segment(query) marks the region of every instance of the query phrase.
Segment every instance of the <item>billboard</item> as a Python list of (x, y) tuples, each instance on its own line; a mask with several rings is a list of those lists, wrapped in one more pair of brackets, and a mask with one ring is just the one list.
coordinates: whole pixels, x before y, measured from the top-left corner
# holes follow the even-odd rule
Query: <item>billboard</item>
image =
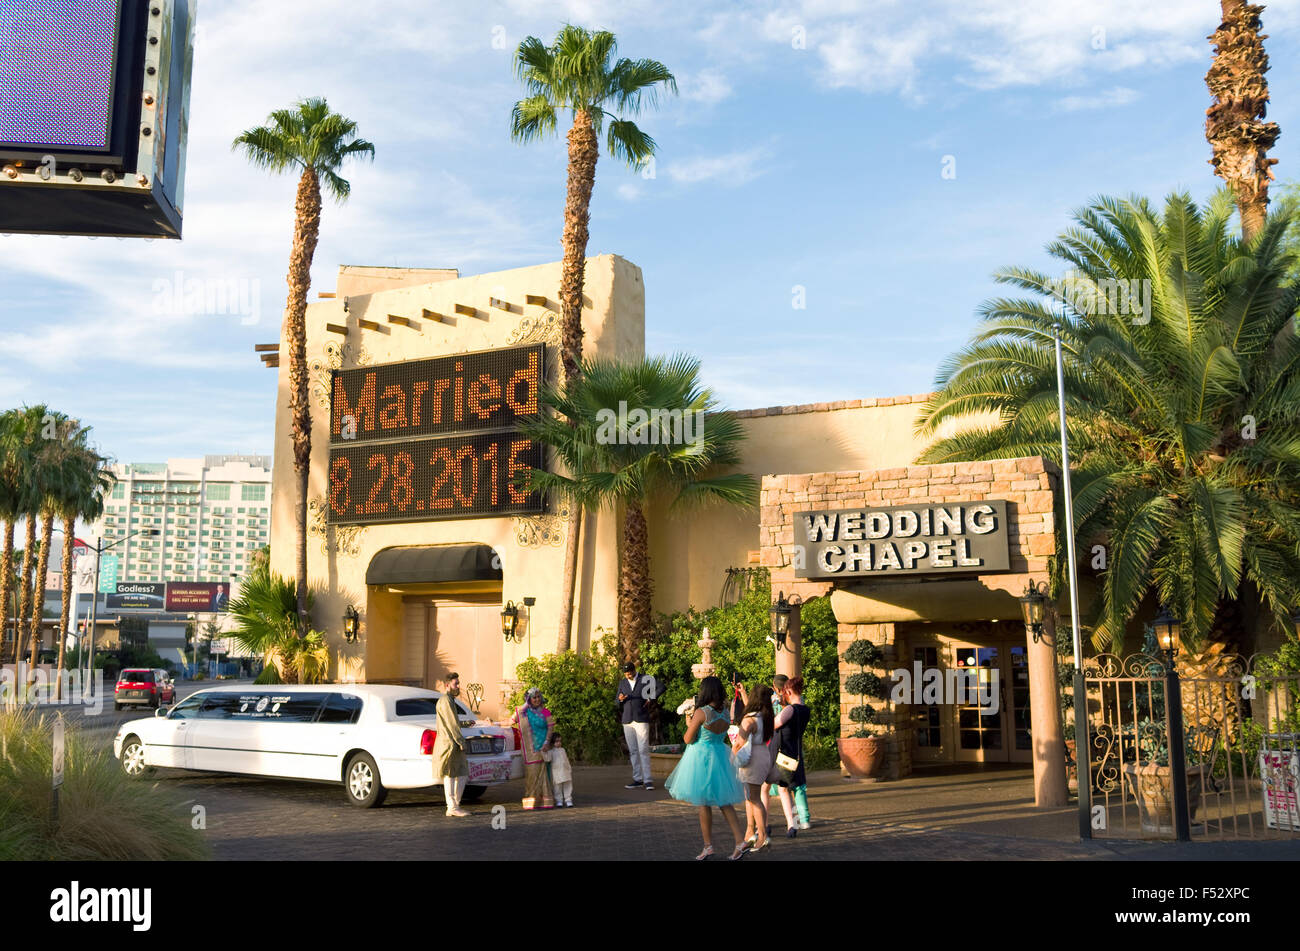
[(518, 432), (520, 422), (538, 417), (541, 388), (544, 383), (545, 345), (537, 344), (335, 371), (331, 381), (331, 424), (329, 464), (329, 521), (335, 524), (374, 524), (539, 513), (546, 508), (541, 494), (520, 491), (519, 480), (530, 469), (545, 466), (543, 446)]
[(166, 601), (165, 596), (166, 585), (162, 582), (151, 582), (141, 583), (119, 582), (116, 587), (116, 593), (107, 595), (106, 607), (111, 610), (164, 610)]
[(54, 148), (105, 154), (111, 148), (114, 97), (122, 0), (82, 0), (76, 3), (51, 3), (46, 0), (0, 0), (0, 148), (49, 151)]
[(180, 237), (196, 0), (0, 0), (0, 227), (6, 232), (131, 237)]
[(221, 613), (226, 611), (229, 603), (230, 585), (221, 583), (169, 582), (166, 586), (165, 608), (168, 612), (185, 613)]

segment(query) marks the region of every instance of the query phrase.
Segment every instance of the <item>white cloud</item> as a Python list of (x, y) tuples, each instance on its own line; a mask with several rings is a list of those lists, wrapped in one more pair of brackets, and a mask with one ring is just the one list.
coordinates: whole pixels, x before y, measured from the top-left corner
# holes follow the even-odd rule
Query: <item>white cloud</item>
[(618, 186), (616, 190), (618, 197), (626, 201), (637, 201), (642, 197), (643, 193), (640, 185), (633, 183), (626, 183)]
[(1054, 100), (1053, 109), (1059, 112), (1069, 112), (1100, 109), (1126, 105), (1137, 100), (1139, 96), (1136, 90), (1125, 87), (1115, 87), (1092, 96), (1071, 96)]
[(689, 185), (712, 181), (718, 181), (730, 186), (736, 186), (748, 183), (763, 173), (756, 165), (766, 156), (766, 149), (755, 148), (714, 156), (702, 156), (666, 165), (666, 173), (676, 183)]
[(713, 105), (733, 95), (733, 88), (726, 78), (720, 71), (713, 69), (706, 69), (697, 73), (678, 76), (679, 95), (682, 99), (689, 102), (696, 102), (706, 105)]

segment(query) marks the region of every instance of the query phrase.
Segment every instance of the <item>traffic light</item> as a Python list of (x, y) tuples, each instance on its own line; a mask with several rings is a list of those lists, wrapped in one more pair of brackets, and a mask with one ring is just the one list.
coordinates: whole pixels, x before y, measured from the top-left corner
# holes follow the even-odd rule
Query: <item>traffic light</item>
[(8, 232), (130, 237), (180, 237), (196, 0), (0, 0), (0, 228)]

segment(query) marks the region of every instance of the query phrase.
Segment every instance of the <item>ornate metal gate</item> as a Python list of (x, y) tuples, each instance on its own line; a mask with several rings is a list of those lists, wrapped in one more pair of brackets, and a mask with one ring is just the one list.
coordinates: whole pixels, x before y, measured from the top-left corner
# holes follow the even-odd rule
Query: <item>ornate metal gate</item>
[(1138, 653), (1125, 658), (1103, 653), (1084, 664), (1086, 737), (1079, 738), (1081, 831), (1086, 826), (1093, 837), (1190, 838), (1255, 838), (1300, 837), (1300, 673), (1278, 670), (1267, 658), (1221, 658), (1215, 674), (1179, 677), (1160, 656)]

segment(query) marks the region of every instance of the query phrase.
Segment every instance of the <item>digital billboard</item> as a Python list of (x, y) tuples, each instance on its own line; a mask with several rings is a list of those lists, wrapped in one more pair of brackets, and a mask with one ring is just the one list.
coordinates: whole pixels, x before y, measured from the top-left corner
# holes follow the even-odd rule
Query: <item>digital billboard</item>
[(397, 443), (336, 447), (330, 451), (329, 512), (332, 523), (360, 524), (533, 513), (544, 510), (540, 493), (526, 493), (517, 486), (521, 474), (543, 466), (544, 457), (541, 445), (512, 431), (468, 436), (412, 440)]
[(545, 345), (532, 345), (333, 371), (329, 465), (329, 521), (338, 524), (365, 524), (538, 513), (545, 510), (542, 494), (525, 492), (519, 485), (528, 469), (544, 467), (544, 447), (519, 433), (520, 422), (538, 417), (545, 364)]
[(75, 2), (52, 2), (48, 0), (0, 0), (0, 147), (49, 151), (55, 147), (103, 152), (110, 150), (121, 6), (122, 0), (79, 0)]
[(511, 428), (523, 419), (537, 417), (545, 345), (537, 345), (468, 353), (430, 359), (334, 371), (332, 382), (331, 445), (459, 432)]

